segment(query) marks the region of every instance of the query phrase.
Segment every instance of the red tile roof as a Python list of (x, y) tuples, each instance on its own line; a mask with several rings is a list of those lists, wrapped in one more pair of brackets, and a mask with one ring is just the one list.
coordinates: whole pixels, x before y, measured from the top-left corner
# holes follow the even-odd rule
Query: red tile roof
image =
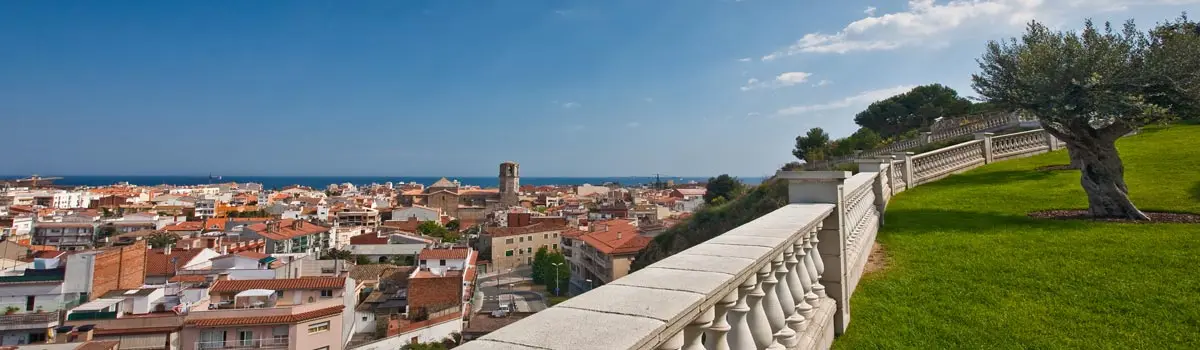
[[(159, 249), (148, 250), (146, 256), (146, 276), (174, 276), (176, 268), (184, 268), (189, 261), (206, 248), (194, 248), (192, 249), (172, 249), (170, 254), (165, 254), (163, 250)], [(176, 265), (171, 263), (171, 258), (176, 258)]]
[(382, 227), (399, 230), (400, 231), (412, 233), (416, 233), (419, 225), (423, 222), (414, 217), (410, 217), (405, 220), (396, 220), (386, 221), (381, 224)]
[(276, 279), (240, 280), (221, 280), (214, 283), (210, 289), (210, 292), (238, 292), (253, 289), (288, 290), (311, 289), (339, 289), (345, 287), (345, 277), (314, 277), (310, 278)]
[(350, 237), (350, 244), (361, 245), (388, 244), (390, 238), (386, 237), (380, 237), (375, 233), (366, 233), (364, 234), (358, 235)]
[(470, 248), (425, 248), (420, 251), (419, 255), (419, 259), (424, 260), (449, 259), (465, 259), (469, 256)]
[(606, 254), (626, 254), (635, 253), (646, 247), (651, 240), (650, 238), (639, 235), (636, 227), (626, 220), (609, 220), (591, 224), (592, 231), (579, 237), (583, 241), (594, 248)]
[(283, 324), (290, 324), (309, 320), (337, 315), (343, 312), (344, 306), (335, 306), (331, 307), (292, 315), (270, 316), (259, 316), (228, 318), (200, 319), (187, 321), (188, 324), (198, 327), (220, 327), (244, 325), (260, 325)]
[(165, 226), (163, 229), (166, 231), (200, 231), (203, 227), (203, 223), (198, 221), (185, 221)]
[[(266, 222), (249, 225), (245, 228), (252, 231), (266, 238), (274, 240), (282, 240), (325, 232), (329, 232), (329, 228), (311, 223), (302, 220), (286, 219), (279, 221), (277, 229), (269, 231), (267, 229), (268, 223)], [(294, 222), (299, 222), (299, 228), (293, 228)]]

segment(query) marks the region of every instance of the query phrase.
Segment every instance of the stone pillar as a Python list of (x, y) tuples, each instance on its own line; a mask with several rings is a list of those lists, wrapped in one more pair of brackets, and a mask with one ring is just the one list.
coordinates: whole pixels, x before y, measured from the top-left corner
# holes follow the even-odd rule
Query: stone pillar
[(1049, 151), (1054, 151), (1060, 148), (1058, 144), (1057, 138), (1053, 136), (1050, 132), (1046, 131), (1042, 131), (1044, 132)]
[(992, 144), (992, 138), (995, 133), (987, 132), (981, 133), (975, 133), (974, 136), (975, 140), (982, 140), (981, 145), (982, 143), (985, 164), (989, 164), (993, 162), (994, 154)]
[(912, 160), (913, 152), (894, 152), (893, 155), (897, 157), (897, 159), (904, 159), (904, 168), (902, 172), (906, 190), (915, 187), (913, 180), (913, 174), (914, 168)]
[(757, 283), (748, 296), (748, 302), (750, 309), (748, 317), (748, 322), (753, 339), (757, 349), (766, 349), (774, 343), (774, 334), (768, 314), (768, 308), (765, 307), (765, 298), (768, 294), (764, 291), (767, 287), (766, 279), (769, 275), (769, 265), (765, 265), (766, 271), (760, 269), (757, 273)]
[(785, 327), (777, 333), (777, 341), (787, 347), (794, 347), (799, 341), (796, 324), (804, 322), (804, 318), (796, 312), (797, 304), (793, 295), (793, 291), (801, 286), (792, 287), (790, 277), (794, 276), (789, 269), (795, 266), (789, 262), (794, 260), (794, 249), (790, 243), (785, 248), (782, 258), (774, 271), (776, 278), (779, 282), (776, 286), (776, 290), (781, 308), (785, 317)]
[[(789, 184), (789, 203), (824, 203), (836, 205), (834, 210), (821, 224), (821, 228), (813, 238), (814, 244), (812, 255), (820, 287), (824, 288), (824, 294), (835, 300), (837, 307), (835, 314), (835, 332), (840, 335), (844, 332), (849, 322), (849, 287), (845, 284), (847, 280), (846, 243), (846, 233), (843, 224), (845, 220), (844, 190), (843, 185), (845, 180), (851, 176), (850, 172), (781, 172), (776, 176), (787, 180)], [(814, 285), (815, 291), (819, 287)]]
[(731, 325), (728, 319), (730, 310), (738, 301), (738, 294), (736, 289), (726, 294), (714, 307), (715, 311), (715, 316), (713, 321), (706, 330), (705, 341), (705, 347), (709, 350), (730, 350), (729, 342), (727, 338), (728, 333), (731, 329)]
[(873, 182), (872, 189), (875, 196), (875, 205), (880, 215), (878, 216), (879, 224), (882, 228), (883, 222), (883, 214), (885, 210), (892, 193), (892, 187), (890, 181), (890, 160), (879, 158), (871, 158), (869, 159), (863, 159), (855, 160), (858, 164), (860, 172), (877, 172), (878, 174)]
[(923, 146), (930, 144), (932, 141), (932, 132), (921, 132), (919, 136), (920, 145)]

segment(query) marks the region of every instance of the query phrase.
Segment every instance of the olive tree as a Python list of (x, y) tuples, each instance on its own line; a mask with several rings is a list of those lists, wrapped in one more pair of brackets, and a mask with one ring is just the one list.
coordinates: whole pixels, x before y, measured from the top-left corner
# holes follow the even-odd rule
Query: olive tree
[(978, 61), (981, 71), (972, 76), (972, 87), (983, 97), (995, 104), (1027, 112), (1036, 116), (1045, 130), (1065, 143), (1073, 161), (1080, 165), (1082, 187), (1087, 192), (1090, 216), (1149, 220), (1132, 202), (1124, 178), (1124, 167), (1115, 144), (1116, 140), (1143, 125), (1168, 120), (1171, 116), (1171, 109), (1194, 103), (1192, 88), (1180, 82), (1196, 80), (1185, 75), (1196, 73), (1170, 67), (1196, 59), (1182, 52), (1176, 44), (1166, 45), (1154, 36), (1138, 31), (1132, 21), (1126, 23), (1122, 30), (1114, 30), (1109, 23), (1098, 29), (1089, 19), (1081, 31), (1053, 31), (1038, 22), (1031, 22), (1022, 38), (989, 42), (985, 53)]

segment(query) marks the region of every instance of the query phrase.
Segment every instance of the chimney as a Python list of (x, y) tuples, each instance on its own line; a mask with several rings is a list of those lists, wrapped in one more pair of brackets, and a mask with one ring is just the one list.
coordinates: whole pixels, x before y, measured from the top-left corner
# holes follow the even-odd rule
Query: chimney
[(90, 324), (85, 325), (77, 327), (78, 336), (76, 340), (84, 342), (91, 341), (93, 340), (93, 331), (96, 325)]

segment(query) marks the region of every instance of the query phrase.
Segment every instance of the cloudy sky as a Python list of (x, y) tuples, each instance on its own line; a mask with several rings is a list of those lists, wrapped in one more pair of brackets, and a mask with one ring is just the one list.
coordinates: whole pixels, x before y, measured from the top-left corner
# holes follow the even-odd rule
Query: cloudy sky
[(0, 174), (287, 175), (491, 175), (501, 160), (521, 161), (524, 176), (642, 176), (657, 173), (679, 176), (764, 175), (790, 160), (793, 137), (816, 125), (840, 137), (854, 131), (853, 115), (870, 103), (924, 83), (943, 83), (971, 96), (969, 77), (987, 40), (1015, 36), (1033, 18), (1061, 29), (1077, 29), (1085, 18), (1120, 21), (1133, 18), (1144, 27), (1176, 16), (1200, 0), (1023, 0), (801, 1), (797, 0), (431, 1), (329, 2), (205, 1), (90, 2), (50, 1), (0, 2), (0, 131), (8, 151), (0, 161)]

